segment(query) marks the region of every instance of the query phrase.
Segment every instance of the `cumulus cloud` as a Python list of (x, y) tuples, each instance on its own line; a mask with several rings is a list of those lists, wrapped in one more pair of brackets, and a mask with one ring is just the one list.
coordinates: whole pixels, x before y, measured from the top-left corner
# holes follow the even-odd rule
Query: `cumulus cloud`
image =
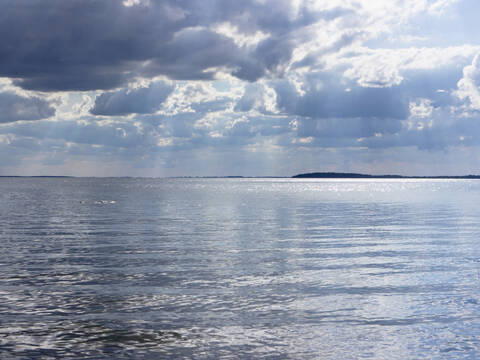
[(47, 101), (41, 98), (32, 96), (33, 97), (25, 97), (12, 92), (0, 92), (0, 123), (8, 123), (23, 120), (36, 120), (48, 118), (55, 115), (55, 108)]
[(463, 71), (463, 75), (462, 79), (458, 83), (458, 90), (456, 93), (459, 98), (463, 100), (467, 100), (471, 108), (476, 110), (480, 110), (480, 54), (477, 54), (474, 58), (471, 64), (465, 67)]
[(174, 90), (173, 86), (162, 81), (151, 82), (148, 87), (141, 87), (130, 89), (129, 88), (111, 92), (104, 93), (96, 97), (94, 105), (90, 112), (95, 115), (107, 115), (112, 116), (132, 114), (132, 113), (143, 114), (153, 113), (159, 110), (165, 100)]
[(248, 84), (245, 88), (242, 96), (237, 102), (234, 108), (234, 111), (239, 112), (248, 112), (252, 110), (256, 110), (264, 114), (271, 114), (276, 112), (276, 94), (274, 90), (264, 84)]

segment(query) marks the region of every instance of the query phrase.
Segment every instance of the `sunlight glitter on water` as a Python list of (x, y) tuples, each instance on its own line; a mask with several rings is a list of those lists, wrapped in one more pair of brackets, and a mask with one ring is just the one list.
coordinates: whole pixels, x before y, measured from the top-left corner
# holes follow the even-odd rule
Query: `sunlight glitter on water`
[(3, 247), (0, 256), (0, 357), (5, 359), (46, 358), (96, 359), (109, 358), (299, 358), (473, 358), (480, 357), (480, 246), (480, 211), (477, 205), (480, 182), (461, 180), (339, 180), (235, 179), (10, 179), (0, 179), (0, 235)]

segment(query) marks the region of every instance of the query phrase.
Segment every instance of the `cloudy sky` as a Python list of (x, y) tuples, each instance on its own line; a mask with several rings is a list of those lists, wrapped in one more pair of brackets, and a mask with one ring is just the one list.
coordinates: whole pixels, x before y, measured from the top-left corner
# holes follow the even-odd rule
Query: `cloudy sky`
[(71, 0), (0, 0), (0, 175), (152, 176), (215, 175), (289, 175), (314, 171), (345, 171), (415, 175), (480, 174), (480, 34), (477, 17), (480, 12), (479, 0)]

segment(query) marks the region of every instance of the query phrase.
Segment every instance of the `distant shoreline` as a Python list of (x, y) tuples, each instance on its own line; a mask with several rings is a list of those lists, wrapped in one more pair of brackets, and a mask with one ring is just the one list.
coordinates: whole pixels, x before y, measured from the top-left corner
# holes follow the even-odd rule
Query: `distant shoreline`
[(147, 177), (125, 176), (104, 176), (100, 177), (90, 176), (66, 176), (44, 175), (34, 175), (30, 176), (14, 175), (0, 175), (0, 179), (3, 178), (57, 178), (61, 179), (78, 178), (134, 178), (157, 179), (467, 179), (480, 179), (480, 175), (442, 176), (414, 176), (392, 175), (376, 175), (356, 173), (326, 172), (316, 172), (312, 173), (304, 173), (291, 176), (184, 176), (162, 177)]
[(480, 179), (480, 175), (474, 175), (452, 176), (413, 176), (391, 175), (375, 175), (355, 173), (347, 173), (325, 172), (316, 172), (314, 173), (310, 173), (300, 174), (292, 176), (292, 178), (302, 178), (343, 179)]
[(12, 175), (0, 175), (0, 178), (76, 178), (73, 176), (56, 176), (44, 175), (30, 176)]

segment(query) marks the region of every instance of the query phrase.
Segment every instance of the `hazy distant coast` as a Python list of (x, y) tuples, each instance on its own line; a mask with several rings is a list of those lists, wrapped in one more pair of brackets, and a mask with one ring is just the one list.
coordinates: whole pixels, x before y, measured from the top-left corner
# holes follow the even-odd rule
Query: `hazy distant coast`
[(356, 178), (365, 179), (480, 179), (480, 175), (474, 175), (452, 176), (412, 176), (390, 175), (375, 175), (355, 173), (348, 173), (326, 172), (315, 172), (313, 173), (308, 173), (300, 174), (292, 176), (292, 178), (345, 178), (358, 179)]
[(12, 175), (0, 175), (0, 178), (73, 178), (73, 176), (64, 176), (44, 175), (30, 176)]
[[(171, 179), (263, 179), (277, 179), (300, 178), (314, 178), (347, 179), (480, 179), (480, 175), (443, 176), (406, 176), (390, 174), (384, 175), (376, 175), (356, 173), (326, 172), (316, 172), (312, 173), (308, 173), (298, 174), (290, 177), (288, 176), (184, 176), (168, 177)], [(77, 178), (74, 176), (51, 176), (47, 175), (33, 176), (5, 175), (0, 175), (0, 178)], [(122, 177), (116, 177), (119, 178), (132, 178), (127, 176)]]

